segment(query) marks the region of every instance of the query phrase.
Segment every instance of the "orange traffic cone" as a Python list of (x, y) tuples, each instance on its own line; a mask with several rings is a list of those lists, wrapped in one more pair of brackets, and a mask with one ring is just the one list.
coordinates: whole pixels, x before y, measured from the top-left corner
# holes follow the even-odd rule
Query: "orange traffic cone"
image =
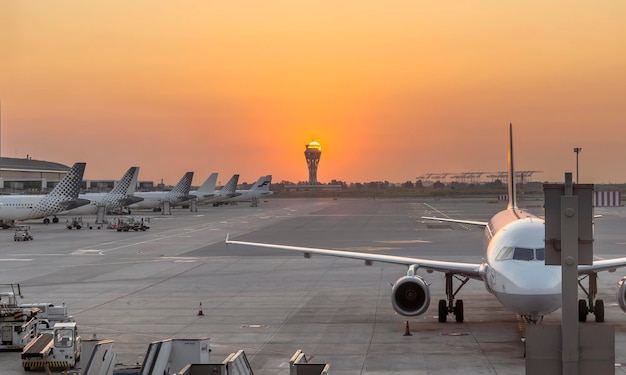
[(405, 332), (404, 336), (412, 336), (411, 331), (410, 333), (409, 323), (407, 319), (406, 324)]
[(202, 304), (200, 301), (199, 307), (199, 311), (197, 315), (200, 316), (204, 316), (202, 309)]

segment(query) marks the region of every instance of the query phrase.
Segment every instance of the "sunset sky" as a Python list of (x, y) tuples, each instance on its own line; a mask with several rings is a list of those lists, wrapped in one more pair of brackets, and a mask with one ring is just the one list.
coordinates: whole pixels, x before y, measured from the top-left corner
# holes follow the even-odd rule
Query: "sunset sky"
[(270, 0), (198, 1), (118, 0), (96, 1), (5, 1), (0, 2), (0, 46), (1, 156), (32, 158), (71, 165), (77, 161), (87, 162), (86, 179), (117, 179), (133, 164), (141, 167), (139, 179), (174, 184), (187, 171), (195, 171), (194, 185), (200, 184), (211, 172), (218, 172), (222, 184), (234, 173), (240, 173), (240, 182), (253, 182), (262, 174), (273, 174), (275, 182), (308, 180), (304, 156), (305, 144), (315, 139), (323, 145), (317, 180), (324, 183), (334, 179), (350, 182), (382, 181), (403, 182), (429, 172), (506, 171), (508, 123), (514, 123), (516, 168), (541, 171), (534, 180), (561, 181), (565, 172), (575, 172), (574, 147), (580, 147), (580, 183), (626, 182), (626, 1), (464, 1)]

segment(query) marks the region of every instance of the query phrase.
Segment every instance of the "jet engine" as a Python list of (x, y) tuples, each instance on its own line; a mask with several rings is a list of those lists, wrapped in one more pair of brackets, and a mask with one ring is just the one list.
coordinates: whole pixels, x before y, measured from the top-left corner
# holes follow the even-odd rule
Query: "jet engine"
[(626, 276), (625, 276), (617, 283), (616, 295), (618, 303), (622, 311), (626, 312)]
[(394, 284), (392, 290), (392, 305), (395, 311), (400, 314), (406, 316), (418, 316), (424, 314), (427, 310), (430, 303), (430, 297), (429, 288), (426, 282), (420, 276), (412, 275), (408, 275), (399, 278)]

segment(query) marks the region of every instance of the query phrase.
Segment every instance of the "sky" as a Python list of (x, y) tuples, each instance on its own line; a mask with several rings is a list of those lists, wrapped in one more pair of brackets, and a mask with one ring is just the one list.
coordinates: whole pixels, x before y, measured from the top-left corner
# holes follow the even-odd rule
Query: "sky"
[(195, 171), (194, 185), (199, 185), (211, 172), (218, 172), (221, 184), (237, 172), (241, 182), (254, 182), (260, 175), (272, 174), (275, 182), (309, 180), (304, 154), (305, 144), (316, 140), (323, 148), (317, 176), (320, 182), (414, 181), (423, 173), (506, 171), (508, 127), (512, 122), (515, 136), (515, 158), (517, 170), (535, 170), (534, 180), (562, 182), (565, 172), (575, 172), (576, 156), (572, 149), (579, 146), (579, 182), (584, 183), (626, 183), (626, 1), (453, 1), (288, 0), (178, 1), (142, 0), (73, 1), (44, 0), (32, 1), (3, 0), (0, 4), (0, 50), (1, 156), (28, 157), (71, 165), (79, 160), (87, 163), (85, 179), (119, 179), (130, 166), (141, 166), (139, 179), (174, 184), (188, 171)]

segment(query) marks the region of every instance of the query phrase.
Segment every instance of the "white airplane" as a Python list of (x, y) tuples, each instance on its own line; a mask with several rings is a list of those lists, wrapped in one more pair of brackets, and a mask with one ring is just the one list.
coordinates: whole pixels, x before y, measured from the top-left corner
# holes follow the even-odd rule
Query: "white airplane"
[(73, 165), (68, 172), (54, 188), (51, 192), (45, 195), (12, 195), (0, 197), (0, 218), (3, 227), (9, 227), (13, 224), (15, 220), (26, 220), (44, 218), (43, 222), (46, 224), (50, 223), (48, 216), (54, 216), (52, 220), (54, 223), (58, 222), (57, 213), (88, 204), (90, 200), (82, 199), (78, 197), (86, 164), (81, 162)]
[(261, 176), (251, 188), (246, 190), (236, 190), (234, 197), (227, 198), (222, 201), (223, 203), (240, 202), (247, 202), (252, 201), (259, 198), (268, 196), (273, 194), (273, 192), (269, 190), (272, 178), (272, 175), (267, 175), (265, 176)]
[(218, 173), (212, 173), (203, 183), (198, 190), (193, 190), (189, 192), (189, 195), (194, 197), (198, 203), (208, 200), (216, 196), (218, 192), (215, 187), (217, 180)]
[(235, 173), (231, 178), (220, 190), (215, 191), (215, 195), (211, 198), (206, 199), (205, 201), (213, 204), (213, 206), (217, 206), (224, 203), (225, 199), (231, 198), (237, 195), (236, 191), (239, 177), (239, 175)]
[(98, 207), (103, 207), (109, 210), (120, 210), (134, 203), (140, 202), (144, 198), (133, 196), (136, 188), (139, 170), (139, 167), (131, 167), (116, 184), (110, 192), (106, 193), (92, 193), (80, 194), (79, 198), (90, 200), (88, 204), (61, 213), (67, 215), (90, 215), (98, 213)]
[[(487, 222), (427, 217), (429, 219), (484, 226), (485, 261), (481, 263), (467, 263), (421, 259), (417, 258), (324, 249), (230, 240), (227, 235), (226, 244), (241, 245), (303, 252), (306, 257), (316, 254), (364, 260), (367, 266), (375, 261), (408, 266), (408, 274), (397, 279), (392, 288), (392, 306), (397, 313), (406, 316), (418, 316), (427, 312), (430, 302), (429, 284), (415, 272), (420, 268), (430, 272), (437, 271), (445, 274), (446, 299), (438, 300), (438, 322), (445, 322), (449, 313), (454, 314), (457, 322), (464, 321), (463, 300), (454, 298), (460, 289), (472, 278), (484, 283), (486, 289), (494, 295), (502, 305), (523, 317), (528, 322), (537, 323), (543, 316), (561, 308), (561, 270), (559, 266), (544, 265), (544, 245), (545, 229), (544, 220), (517, 207), (515, 196), (512, 131), (511, 125), (509, 148), (509, 173), (508, 184), (509, 202), (506, 209), (498, 213)], [(587, 314), (593, 313), (597, 322), (604, 321), (604, 301), (597, 298), (597, 272), (610, 271), (626, 266), (626, 257), (592, 262), (594, 265), (582, 265), (578, 267), (579, 284), (588, 298), (579, 300), (579, 321), (586, 321)], [(626, 312), (626, 277), (622, 277), (617, 289), (617, 299), (622, 310)], [(584, 289), (581, 283), (584, 278), (588, 279), (588, 287)], [(453, 282), (455, 278), (461, 282), (455, 290)]]
[(157, 209), (161, 207), (165, 201), (173, 205), (182, 203), (191, 199), (189, 193), (194, 172), (187, 172), (171, 191), (138, 192), (133, 195), (144, 199), (142, 201), (129, 205), (128, 208), (151, 209)]

